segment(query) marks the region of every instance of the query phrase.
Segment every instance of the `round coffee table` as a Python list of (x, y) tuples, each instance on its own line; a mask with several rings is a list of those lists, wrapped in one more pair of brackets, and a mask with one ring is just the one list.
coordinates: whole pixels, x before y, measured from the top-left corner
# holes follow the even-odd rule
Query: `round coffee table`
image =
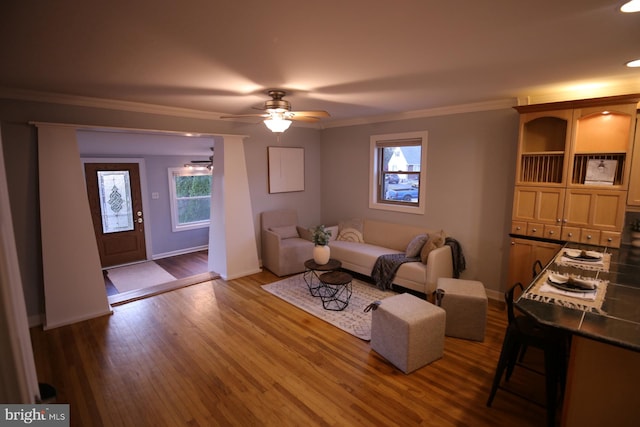
[(317, 264), (312, 258), (304, 262), (305, 270), (303, 276), (306, 283), (312, 296), (316, 297), (320, 296), (319, 289), (322, 285), (317, 274), (321, 274), (325, 272), (330, 272), (341, 268), (341, 261), (334, 259), (330, 259), (328, 263), (324, 264)]
[(327, 310), (340, 311), (344, 310), (348, 306), (352, 291), (352, 276), (348, 273), (340, 271), (332, 271), (320, 275), (319, 278), (321, 285), (320, 289), (318, 289), (323, 304), (323, 308)]

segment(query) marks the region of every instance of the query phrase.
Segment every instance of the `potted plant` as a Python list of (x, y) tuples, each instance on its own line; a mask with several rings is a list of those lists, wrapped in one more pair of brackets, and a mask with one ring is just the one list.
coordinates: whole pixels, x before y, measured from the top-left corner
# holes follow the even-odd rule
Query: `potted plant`
[(331, 230), (327, 230), (324, 225), (319, 225), (310, 229), (312, 233), (312, 240), (314, 244), (313, 255), (314, 260), (318, 265), (323, 265), (329, 262), (330, 256), (330, 249), (328, 245), (331, 234)]
[(630, 225), (631, 229), (631, 237), (632, 241), (631, 242), (632, 246), (636, 247), (640, 247), (640, 218), (637, 218), (632, 221)]

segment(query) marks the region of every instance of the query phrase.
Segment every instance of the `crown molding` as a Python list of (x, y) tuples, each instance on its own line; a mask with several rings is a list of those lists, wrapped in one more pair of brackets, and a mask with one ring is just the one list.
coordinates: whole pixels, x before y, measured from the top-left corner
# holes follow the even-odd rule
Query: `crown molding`
[[(624, 84), (588, 91), (582, 90), (549, 92), (481, 102), (463, 104), (397, 113), (331, 121), (324, 121), (316, 124), (298, 123), (303, 127), (322, 129), (335, 128), (378, 123), (457, 114), (504, 109), (520, 106), (578, 100), (588, 98), (621, 95), (640, 92), (640, 82), (633, 80)], [(0, 98), (86, 107), (191, 118), (209, 120), (219, 120), (223, 113), (119, 100), (34, 91), (0, 87)], [(234, 119), (240, 122), (250, 122), (245, 119)]]
[[(184, 117), (211, 120), (218, 120), (222, 113), (142, 103), (127, 101), (34, 91), (8, 88), (0, 88), (0, 98), (37, 102), (51, 103), (96, 108)], [(509, 108), (517, 105), (517, 98), (465, 104), (390, 114), (342, 120), (316, 124), (301, 123), (304, 127), (331, 128), (419, 118)], [(236, 121), (248, 121), (242, 119)]]
[(0, 98), (4, 98), (17, 100), (49, 103), (116, 110), (134, 112), (154, 114), (191, 118), (213, 120), (211, 119), (219, 120), (219, 116), (224, 115), (223, 113), (204, 111), (177, 107), (173, 107), (128, 101), (70, 95), (64, 94), (33, 91), (8, 88), (0, 88)]
[(510, 98), (506, 99), (464, 104), (404, 112), (385, 115), (379, 115), (353, 119), (339, 120), (323, 123), (323, 128), (333, 128), (369, 124), (392, 121), (431, 117), (473, 112), (486, 111), (511, 108), (517, 105), (517, 98)]
[(525, 95), (518, 98), (518, 106), (552, 103), (570, 101), (577, 101), (587, 99), (620, 96), (640, 93), (640, 79), (636, 76), (617, 81), (615, 84), (607, 84), (579, 87), (573, 89), (557, 90), (548, 90), (535, 94)]

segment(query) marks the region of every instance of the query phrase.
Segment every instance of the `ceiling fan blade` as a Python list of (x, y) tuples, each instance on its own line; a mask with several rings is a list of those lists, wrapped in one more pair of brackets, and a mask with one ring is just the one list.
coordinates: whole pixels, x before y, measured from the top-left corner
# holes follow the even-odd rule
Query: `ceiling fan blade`
[(289, 114), (291, 114), (295, 116), (304, 116), (320, 118), (325, 117), (330, 117), (330, 115), (328, 112), (321, 110), (309, 110), (305, 111), (290, 111)]
[(236, 115), (232, 115), (220, 116), (221, 119), (234, 118), (242, 118), (255, 117), (259, 117), (266, 118), (270, 116), (271, 115), (264, 113), (266, 114), (254, 114)]
[(321, 119), (317, 117), (303, 116), (290, 116), (286, 119), (293, 121), (297, 121), (314, 123), (319, 121)]

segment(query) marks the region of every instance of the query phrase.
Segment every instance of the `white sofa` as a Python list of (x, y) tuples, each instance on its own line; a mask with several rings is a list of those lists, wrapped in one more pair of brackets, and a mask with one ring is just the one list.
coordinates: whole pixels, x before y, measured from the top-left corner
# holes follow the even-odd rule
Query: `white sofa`
[[(370, 277), (377, 258), (381, 255), (397, 253), (404, 253), (410, 241), (419, 234), (430, 233), (438, 233), (439, 231), (406, 225), (363, 219), (362, 224), (362, 235), (364, 243), (336, 240), (339, 234), (339, 225), (327, 227), (332, 232), (329, 244), (332, 258), (341, 261), (343, 268)], [(262, 261), (263, 266), (278, 276), (285, 276), (305, 271), (304, 262), (312, 257), (313, 247), (310, 231), (298, 225), (296, 210), (285, 209), (274, 211), (262, 212), (261, 217)], [(392, 283), (430, 296), (435, 289), (439, 277), (453, 278), (453, 265), (451, 248), (446, 245), (430, 251), (426, 264), (419, 262), (410, 262), (400, 265)]]
[[(340, 260), (344, 269), (370, 276), (376, 260), (380, 255), (398, 253), (404, 253), (409, 243), (416, 236), (422, 234), (436, 234), (441, 230), (433, 230), (412, 226), (364, 219), (362, 229), (363, 243), (335, 240), (338, 236), (338, 226), (330, 227), (332, 235), (329, 245), (331, 249), (331, 258)], [(419, 262), (408, 262), (401, 265), (397, 271), (392, 283), (406, 288), (429, 295), (436, 289), (438, 278), (443, 277), (449, 278), (453, 276), (453, 264), (451, 247), (446, 244), (431, 251), (428, 255), (426, 264)]]

